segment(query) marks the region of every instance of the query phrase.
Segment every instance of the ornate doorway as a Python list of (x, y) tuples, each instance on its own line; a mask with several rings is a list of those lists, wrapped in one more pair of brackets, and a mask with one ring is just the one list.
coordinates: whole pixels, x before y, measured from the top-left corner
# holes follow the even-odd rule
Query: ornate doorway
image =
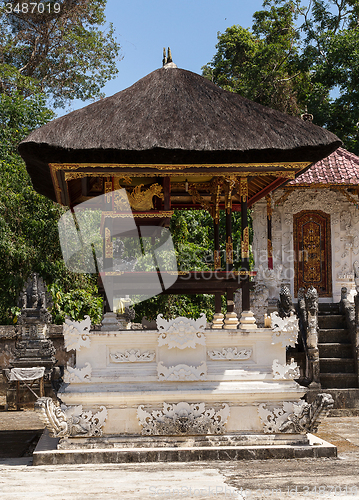
[(312, 284), (317, 290), (320, 297), (332, 297), (331, 260), (331, 245), (330, 222), (330, 215), (320, 211), (302, 211), (293, 215), (293, 226), (295, 259), (294, 266), (294, 286), (295, 298), (298, 294), (298, 290), (302, 287), (307, 288)]

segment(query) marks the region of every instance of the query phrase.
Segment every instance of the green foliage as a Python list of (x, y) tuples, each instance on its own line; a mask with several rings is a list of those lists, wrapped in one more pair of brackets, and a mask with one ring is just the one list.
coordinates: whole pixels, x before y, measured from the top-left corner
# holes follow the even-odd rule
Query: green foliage
[[(0, 94), (0, 261), (0, 324), (12, 323), (16, 317), (16, 308), (17, 298), (24, 282), (32, 271), (38, 272), (48, 284), (57, 283), (65, 294), (76, 288), (84, 289), (84, 293), (97, 293), (88, 276), (71, 273), (65, 267), (60, 248), (57, 225), (58, 219), (65, 212), (62, 207), (34, 191), (24, 164), (16, 151), (16, 144), (34, 128), (43, 124), (52, 117), (52, 112), (45, 107), (45, 98), (41, 95), (36, 95), (26, 98), (16, 92), (11, 96)], [(87, 314), (91, 311), (90, 305)], [(93, 300), (97, 300), (96, 294)]]
[(346, 148), (359, 154), (359, 118), (358, 113), (359, 99), (359, 3), (355, 0), (313, 0), (309, 2), (286, 0), (264, 0), (264, 9), (254, 14), (252, 29), (246, 29), (240, 26), (229, 27), (224, 33), (218, 35), (217, 51), (212, 61), (202, 68), (204, 75), (225, 89), (238, 93), (252, 100), (290, 114), (298, 115), (307, 109), (314, 117), (313, 122), (318, 125), (327, 127), (342, 139)]
[(208, 321), (212, 320), (214, 312), (214, 295), (160, 295), (137, 304), (135, 307), (136, 314), (135, 321), (140, 322), (144, 316), (150, 321), (155, 320), (158, 314), (162, 314), (165, 319), (172, 319), (178, 316), (191, 317), (189, 318), (197, 319), (203, 313), (205, 313)]
[[(118, 72), (116, 62), (119, 58), (120, 45), (116, 41), (112, 23), (106, 23), (105, 14), (106, 0), (56, 0), (56, 4), (60, 6), (59, 12), (46, 8), (43, 14), (36, 8), (33, 13), (22, 9), (18, 13), (14, 6), (26, 4), (17, 0), (0, 0), (0, 92), (10, 95), (16, 90), (27, 96), (43, 91), (47, 97), (51, 97), (54, 107), (63, 107), (74, 98), (84, 100), (102, 97), (101, 89), (107, 81), (115, 77)], [(47, 1), (43, 5), (55, 4), (53, 0)]]
[(98, 292), (96, 285), (89, 285), (87, 289), (76, 289), (69, 292), (64, 292), (61, 286), (57, 284), (51, 284), (50, 289), (54, 304), (51, 310), (54, 324), (62, 324), (64, 321), (66, 316), (69, 316), (71, 320), (83, 320), (85, 315), (89, 315), (91, 319), (92, 324), (100, 324), (102, 319), (102, 313), (103, 309), (102, 298), (96, 295)]

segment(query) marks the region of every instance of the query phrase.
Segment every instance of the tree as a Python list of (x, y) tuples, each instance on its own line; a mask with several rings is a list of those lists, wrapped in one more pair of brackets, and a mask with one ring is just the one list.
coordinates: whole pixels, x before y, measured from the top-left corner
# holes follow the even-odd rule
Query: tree
[(9, 95), (15, 90), (28, 97), (39, 91), (52, 98), (53, 107), (63, 107), (70, 101), (74, 99), (86, 100), (102, 97), (101, 90), (105, 83), (117, 74), (116, 61), (119, 55), (120, 47), (115, 39), (113, 27), (111, 23), (104, 29), (106, 21), (104, 12), (107, 0), (48, 0), (35, 3), (15, 0), (0, 0), (0, 92)]
[(239, 93), (257, 102), (294, 115), (301, 114), (307, 109), (314, 116), (313, 123), (326, 127), (339, 136), (343, 140), (345, 147), (359, 154), (358, 126), (359, 118), (357, 110), (359, 103), (359, 3), (355, 0), (330, 0), (326, 3), (322, 0), (312, 0), (307, 7), (299, 0), (294, 1), (280, 0), (265, 0), (264, 5), (265, 9), (254, 14), (252, 30), (246, 30), (239, 26), (233, 26), (218, 36), (217, 51), (211, 63), (203, 67), (203, 74), (211, 79), (220, 86)]
[[(24, 164), (16, 150), (17, 143), (36, 127), (42, 125), (52, 118), (53, 112), (46, 108), (44, 95), (36, 95), (26, 98), (15, 91), (11, 97), (0, 93), (0, 266), (0, 324), (11, 323), (16, 317), (16, 305), (18, 294), (32, 270), (38, 272), (48, 284), (54, 284), (55, 314), (60, 322), (66, 311), (69, 315), (74, 310), (74, 319), (79, 319), (83, 312), (75, 302), (74, 294), (65, 295), (74, 289), (80, 288), (79, 294), (86, 298), (87, 304), (86, 313), (91, 312), (93, 320), (97, 320), (101, 307), (96, 296), (96, 281), (91, 276), (71, 274), (66, 268), (62, 256), (59, 242), (57, 224), (59, 217), (64, 213), (65, 209), (43, 196), (35, 192)], [(93, 297), (91, 306), (89, 295)]]

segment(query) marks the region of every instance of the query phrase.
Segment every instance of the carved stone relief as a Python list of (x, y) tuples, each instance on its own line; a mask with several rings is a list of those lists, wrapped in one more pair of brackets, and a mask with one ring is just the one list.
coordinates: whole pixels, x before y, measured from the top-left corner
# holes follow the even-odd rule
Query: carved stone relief
[(276, 358), (273, 362), (272, 367), (273, 378), (276, 380), (291, 380), (299, 378), (300, 374), (300, 370), (296, 362), (293, 361), (289, 364), (281, 365)]
[(85, 319), (82, 321), (72, 321), (66, 318), (65, 323), (63, 327), (64, 339), (64, 344), (67, 351), (74, 349), (75, 350), (79, 350), (83, 347), (90, 347), (91, 341), (89, 336), (91, 325), (91, 320), (89, 316), (85, 316)]
[(158, 315), (157, 320), (157, 327), (159, 331), (158, 344), (160, 346), (168, 345), (168, 349), (175, 348), (183, 349), (187, 348), (191, 348), (195, 349), (197, 344), (205, 345), (206, 341), (204, 333), (207, 323), (205, 314), (201, 314), (200, 318), (196, 320), (190, 319), (191, 318), (179, 317), (168, 321), (163, 319), (162, 315)]
[(309, 404), (302, 400), (297, 403), (289, 402), (283, 402), (279, 407), (274, 407), (267, 404), (260, 404), (258, 408), (258, 413), (263, 426), (264, 433), (299, 433), (316, 432), (322, 418), (326, 416), (329, 410), (333, 407), (334, 401), (330, 394), (320, 393), (313, 403)]
[(99, 411), (94, 414), (91, 410), (84, 411), (82, 405), (68, 407), (64, 405), (60, 406), (54, 403), (52, 399), (47, 397), (42, 397), (37, 400), (35, 404), (35, 409), (38, 413), (40, 418), (48, 429), (51, 437), (81, 437), (102, 436), (102, 429), (107, 417), (107, 410), (105, 406), (101, 406)]
[(131, 350), (126, 350), (122, 352), (118, 351), (109, 354), (111, 362), (115, 363), (134, 362), (150, 362), (154, 360), (155, 356), (155, 351), (145, 351), (141, 353), (140, 349), (129, 349)]
[(139, 422), (142, 427), (142, 435), (187, 435), (195, 434), (199, 435), (216, 434), (223, 434), (225, 431), (225, 425), (228, 419), (230, 411), (228, 404), (222, 404), (222, 409), (206, 408), (205, 403), (191, 404), (184, 402), (176, 404), (163, 403), (163, 409), (150, 412), (146, 411), (143, 405), (138, 406), (137, 414)]
[(206, 380), (207, 372), (207, 367), (205, 362), (203, 361), (198, 367), (186, 365), (187, 364), (180, 364), (173, 366), (167, 367), (160, 361), (157, 366), (158, 379), (164, 381), (187, 381)]
[(276, 343), (281, 342), (283, 347), (289, 346), (294, 347), (297, 340), (299, 330), (298, 319), (293, 313), (290, 317), (280, 318), (276, 312), (274, 312), (269, 316), (271, 317), (272, 339), (272, 344)]
[(67, 383), (80, 383), (89, 382), (91, 381), (92, 369), (91, 365), (87, 362), (83, 368), (82, 369), (74, 368), (70, 366), (67, 366), (64, 373), (64, 382)]
[(220, 350), (211, 350), (207, 351), (207, 355), (213, 360), (246, 360), (250, 358), (253, 352), (252, 348), (247, 348), (227, 347)]

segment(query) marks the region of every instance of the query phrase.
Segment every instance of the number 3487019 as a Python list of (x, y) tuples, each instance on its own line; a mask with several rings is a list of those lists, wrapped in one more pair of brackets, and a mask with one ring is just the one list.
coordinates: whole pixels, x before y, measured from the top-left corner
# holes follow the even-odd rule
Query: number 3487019
[(52, 13), (59, 14), (61, 9), (61, 4), (57, 2), (31, 2), (27, 3), (23, 2), (17, 3), (5, 3), (5, 11), (10, 14), (14, 13), (17, 14), (37, 14)]

